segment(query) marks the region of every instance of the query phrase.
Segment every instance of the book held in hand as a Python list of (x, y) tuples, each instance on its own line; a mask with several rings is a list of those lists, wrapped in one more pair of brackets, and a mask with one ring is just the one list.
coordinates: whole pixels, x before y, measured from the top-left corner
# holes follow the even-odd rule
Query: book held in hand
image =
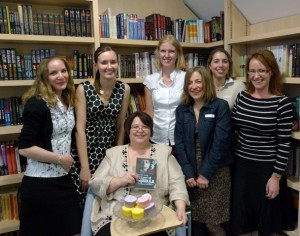
[(156, 188), (157, 165), (157, 161), (156, 159), (148, 158), (137, 158), (136, 163), (136, 173), (140, 175), (140, 179), (135, 183), (136, 188), (143, 189), (151, 190)]

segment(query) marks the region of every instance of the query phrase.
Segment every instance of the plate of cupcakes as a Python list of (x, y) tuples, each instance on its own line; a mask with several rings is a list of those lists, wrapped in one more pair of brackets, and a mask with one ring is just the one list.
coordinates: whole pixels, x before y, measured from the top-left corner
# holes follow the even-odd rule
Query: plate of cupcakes
[(113, 211), (114, 215), (119, 218), (125, 220), (129, 222), (140, 222), (147, 221), (154, 217), (155, 216), (161, 211), (163, 206), (160, 200), (149, 193), (146, 193), (140, 196), (128, 195), (123, 199), (125, 200), (122, 201), (117, 203), (114, 208)]

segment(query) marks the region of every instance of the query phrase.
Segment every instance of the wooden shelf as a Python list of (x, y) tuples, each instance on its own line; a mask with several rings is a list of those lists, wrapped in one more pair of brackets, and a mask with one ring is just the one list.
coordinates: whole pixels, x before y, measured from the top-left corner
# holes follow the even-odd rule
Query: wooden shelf
[(299, 140), (300, 140), (300, 131), (296, 131), (292, 132), (292, 138)]
[(294, 27), (292, 28), (284, 29), (272, 32), (264, 33), (257, 35), (253, 35), (240, 37), (228, 40), (228, 44), (231, 45), (237, 44), (242, 45), (247, 45), (252, 44), (263, 43), (271, 40), (272, 38), (272, 41), (284, 39), (284, 40), (292, 38), (296, 38), (300, 36), (300, 27)]
[(1, 221), (0, 224), (0, 234), (10, 232), (19, 230), (19, 220), (4, 220), (6, 221)]
[(21, 183), (22, 179), (24, 175), (24, 173), (19, 173), (21, 174), (16, 174), (10, 175), (0, 176), (0, 186), (5, 186), (15, 184)]
[(92, 45), (94, 42), (94, 38), (90, 37), (81, 37), (59, 36), (39, 35), (29, 35), (13, 34), (15, 35), (9, 34), (0, 34), (0, 39), (1, 43), (20, 43), (24, 44), (29, 43), (27, 44), (40, 43), (44, 43), (57, 45), (58, 44), (68, 44), (68, 45), (72, 44), (77, 45)]
[[(156, 47), (158, 43), (158, 41), (143, 40), (134, 40), (118, 39), (104, 38), (100, 38), (100, 44), (107, 44), (111, 45), (115, 47), (125, 47), (123, 46), (131, 47), (135, 47), (139, 48), (143, 47), (143, 48), (147, 47), (152, 48)], [(225, 45), (223, 41), (216, 41), (218, 42), (208, 43), (202, 43), (204, 44), (196, 43), (181, 43), (182, 47), (185, 48), (211, 48)]]
[[(63, 6), (68, 7), (66, 6), (79, 7), (86, 7), (90, 5), (90, 3), (89, 5), (90, 0), (43, 0), (41, 3), (41, 0), (26, 0), (26, 4), (48, 5), (51, 6)], [(15, 3), (19, 3), (23, 1), (18, 0), (4, 0), (4, 2)]]
[(292, 231), (284, 231), (284, 234), (288, 236), (298, 236), (298, 232), (297, 234), (298, 229), (296, 229)]
[(0, 135), (15, 134), (17, 134), (21, 132), (22, 125), (13, 125), (11, 126), (0, 126)]
[(297, 191), (299, 191), (300, 189), (300, 185), (299, 178), (294, 176), (290, 176), (288, 177), (287, 178), (287, 183), (288, 187), (289, 187)]

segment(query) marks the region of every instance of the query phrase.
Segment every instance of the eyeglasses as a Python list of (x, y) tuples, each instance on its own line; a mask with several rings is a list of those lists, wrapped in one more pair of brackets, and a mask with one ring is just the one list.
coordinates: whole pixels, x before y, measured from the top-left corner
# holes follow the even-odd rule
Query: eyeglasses
[(131, 129), (134, 131), (137, 131), (141, 129), (143, 131), (148, 131), (150, 128), (147, 126), (142, 126), (134, 125), (132, 127), (131, 125)]
[(256, 70), (250, 70), (246, 73), (248, 73), (248, 75), (253, 76), (257, 73), (260, 75), (264, 75), (269, 72), (269, 70), (263, 69), (260, 69)]

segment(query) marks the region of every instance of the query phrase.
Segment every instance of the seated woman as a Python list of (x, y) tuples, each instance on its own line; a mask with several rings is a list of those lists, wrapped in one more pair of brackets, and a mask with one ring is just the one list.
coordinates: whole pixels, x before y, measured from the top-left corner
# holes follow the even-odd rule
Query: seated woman
[[(135, 171), (136, 162), (137, 158), (152, 158), (157, 160), (157, 169), (156, 188), (150, 192), (155, 194), (159, 197), (163, 204), (175, 208), (178, 219), (185, 224), (187, 220), (185, 208), (189, 201), (188, 195), (185, 184), (185, 179), (180, 167), (176, 160), (171, 153), (171, 149), (168, 145), (150, 144), (150, 138), (153, 133), (153, 122), (151, 117), (147, 114), (143, 112), (135, 112), (128, 117), (124, 123), (125, 133), (129, 137), (130, 143), (126, 145), (119, 146), (111, 148), (106, 151), (106, 155), (90, 181), (90, 186), (93, 192), (97, 195), (96, 200), (101, 198), (101, 208), (93, 208), (92, 213), (92, 230), (94, 235), (110, 235), (110, 225), (113, 213), (112, 210), (115, 204), (123, 199), (127, 195), (131, 194), (137, 196), (147, 191), (135, 188), (135, 183), (140, 177)], [(170, 231), (153, 234), (154, 235), (175, 235), (175, 230)]]

